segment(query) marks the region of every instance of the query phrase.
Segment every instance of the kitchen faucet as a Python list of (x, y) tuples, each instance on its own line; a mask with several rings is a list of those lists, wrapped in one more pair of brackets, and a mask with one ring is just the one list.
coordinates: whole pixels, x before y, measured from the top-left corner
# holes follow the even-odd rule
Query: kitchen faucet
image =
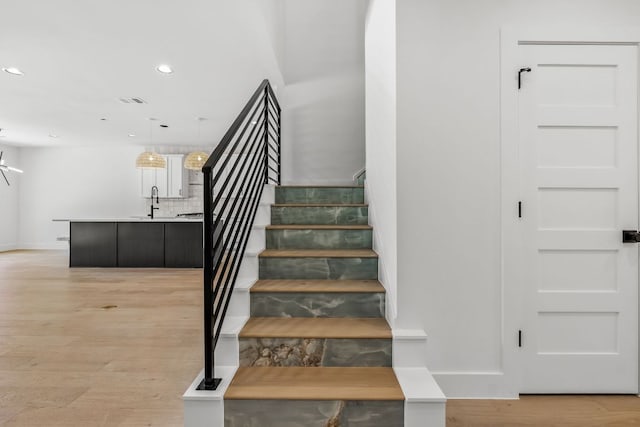
[(154, 207), (154, 203), (153, 198), (154, 198), (154, 194), (155, 192), (156, 200), (156, 204), (159, 204), (159, 192), (158, 187), (154, 185), (151, 189), (151, 199), (150, 214), (146, 215), (149, 216), (152, 220), (154, 217), (154, 210), (159, 210), (159, 208), (158, 207)]

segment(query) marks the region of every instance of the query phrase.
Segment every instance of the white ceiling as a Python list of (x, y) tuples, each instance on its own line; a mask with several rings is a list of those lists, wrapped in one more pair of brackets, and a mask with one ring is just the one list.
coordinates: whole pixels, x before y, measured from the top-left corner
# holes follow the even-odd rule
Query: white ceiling
[[(0, 71), (0, 143), (25, 146), (80, 145), (215, 145), (262, 78), (279, 76), (278, 66), (253, 0), (82, 0), (21, 0), (3, 2), (0, 32), (0, 67), (18, 67), (25, 76), (14, 76)], [(146, 105), (124, 104), (119, 101), (120, 97), (140, 97), (147, 101)], [(154, 68), (161, 63), (171, 64), (175, 72), (170, 75), (159, 74)], [(153, 125), (153, 141), (150, 140), (150, 116), (158, 119)], [(198, 117), (207, 117), (201, 126), (201, 134), (198, 138)], [(170, 127), (162, 130), (158, 124), (166, 124)]]

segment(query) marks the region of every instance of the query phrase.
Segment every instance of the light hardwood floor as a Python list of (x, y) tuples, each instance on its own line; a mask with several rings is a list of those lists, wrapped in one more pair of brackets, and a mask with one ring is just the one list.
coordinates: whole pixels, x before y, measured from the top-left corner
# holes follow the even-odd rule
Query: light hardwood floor
[(117, 269), (69, 269), (66, 253), (57, 251), (20, 252), (0, 253), (0, 424), (26, 426), (180, 426), (183, 420), (181, 395), (202, 367), (202, 337), (201, 270)]
[[(201, 270), (121, 269), (69, 269), (65, 252), (41, 251), (0, 252), (0, 426), (182, 426), (182, 393), (202, 367)], [(559, 427), (640, 426), (640, 398), (629, 396), (526, 396), (519, 400), (450, 400), (447, 405), (447, 427), (515, 427), (522, 426)]]
[(518, 400), (449, 400), (447, 404), (447, 427), (633, 427), (640, 427), (640, 399), (636, 396), (588, 396), (523, 396)]

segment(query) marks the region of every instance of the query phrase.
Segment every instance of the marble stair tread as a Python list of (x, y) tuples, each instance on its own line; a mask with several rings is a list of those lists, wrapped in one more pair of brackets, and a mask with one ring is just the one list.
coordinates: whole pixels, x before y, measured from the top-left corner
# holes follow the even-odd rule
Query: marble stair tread
[(251, 287), (250, 292), (255, 293), (380, 293), (385, 292), (384, 287), (376, 280), (275, 280), (259, 280)]
[(294, 367), (239, 367), (225, 394), (224, 399), (235, 400), (331, 400), (364, 401), (372, 400), (385, 401), (404, 401), (404, 395), (392, 368), (380, 367), (318, 367), (314, 368)]
[(281, 185), (277, 187), (280, 188), (302, 188), (300, 189), (309, 188), (364, 188), (364, 185)]
[(372, 250), (368, 249), (295, 249), (266, 249), (259, 254), (259, 257), (264, 258), (377, 258), (378, 254)]
[(330, 203), (275, 203), (270, 206), (277, 207), (368, 207), (368, 204), (360, 203), (346, 203), (342, 204)]
[(372, 230), (372, 226), (368, 225), (352, 225), (330, 224), (309, 225), (291, 224), (279, 224), (275, 225), (267, 225), (265, 228), (268, 230), (335, 230)]
[(308, 318), (300, 317), (296, 318), (288, 317), (251, 317), (239, 333), (239, 338), (315, 338), (320, 339), (324, 338), (347, 339), (392, 339), (391, 329), (384, 318)]

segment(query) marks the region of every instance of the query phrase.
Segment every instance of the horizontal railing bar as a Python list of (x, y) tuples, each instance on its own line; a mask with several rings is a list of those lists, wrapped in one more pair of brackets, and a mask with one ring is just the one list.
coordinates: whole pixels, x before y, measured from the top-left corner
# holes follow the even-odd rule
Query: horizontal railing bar
[[(234, 195), (234, 191), (238, 183), (240, 175), (247, 165), (252, 166), (257, 155), (259, 158), (261, 143), (261, 139), (256, 135), (247, 154), (238, 158), (236, 163), (242, 159), (242, 163), (237, 174), (229, 174), (227, 178), (230, 179), (235, 176), (233, 183), (229, 187), (227, 184), (229, 180), (225, 181), (225, 185), (221, 187), (214, 206), (217, 208), (219, 214), (224, 215), (230, 200), (234, 200), (234, 197), (229, 197), (230, 195)], [(215, 223), (218, 225), (219, 221)], [(220, 203), (221, 199), (223, 203)]]
[[(251, 117), (248, 119), (240, 134), (236, 139), (236, 141), (231, 150), (231, 153), (235, 151), (238, 145), (242, 140), (242, 138), (246, 132), (248, 124), (252, 122), (255, 117), (255, 114), (261, 104), (256, 104), (256, 105)], [(214, 182), (217, 182), (229, 161), (232, 156), (227, 156), (220, 166), (219, 164), (219, 169), (217, 173), (214, 178)], [(264, 111), (263, 107), (258, 116), (258, 121), (261, 121), (264, 117), (263, 118)], [(253, 132), (254, 132), (257, 127), (254, 126), (252, 130), (249, 135), (248, 140)], [(240, 152), (245, 148), (243, 147)], [(213, 165), (216, 166), (217, 162)]]
[[(255, 214), (257, 208), (257, 204), (255, 200), (251, 210), (251, 220), (246, 223), (243, 230), (243, 234), (244, 240), (241, 253), (244, 253), (248, 240), (248, 236), (247, 231), (252, 227), (254, 222)], [(224, 319), (229, 305), (230, 298), (225, 302), (221, 318)], [(231, 291), (232, 293), (237, 276), (239, 272), (239, 266), (235, 271), (233, 277)], [(214, 336), (216, 337), (216, 341), (220, 334), (222, 326), (222, 322), (221, 321), (216, 330)], [(253, 193), (257, 190), (259, 195), (261, 196), (263, 188), (262, 184), (254, 188)], [(261, 166), (257, 171), (262, 172), (265, 166)], [(260, 179), (261, 175), (260, 172), (257, 176), (258, 179)], [(237, 257), (239, 261), (238, 266), (241, 261), (241, 257)]]
[(262, 97), (265, 88), (270, 86), (267, 79), (265, 79), (256, 90), (240, 113), (214, 150), (203, 168), (212, 168), (218, 161), (224, 151), (227, 147), (251, 109), (258, 99)]
[[(255, 185), (260, 179), (261, 173), (256, 174), (256, 172), (262, 171), (264, 169), (264, 165), (254, 170), (254, 172), (251, 178), (252, 185), (249, 187), (253, 189), (252, 194), (255, 194), (256, 187)], [(222, 299), (220, 302), (214, 306), (214, 310), (213, 312), (215, 318), (220, 312)], [(222, 290), (222, 295), (225, 295), (227, 289), (229, 284), (229, 280), (230, 276), (227, 276), (227, 280), (224, 281), (224, 286)], [(234, 236), (230, 246), (234, 247), (236, 243), (238, 237), (237, 232)], [(242, 216), (244, 217), (246, 210), (250, 203), (244, 203), (244, 205), (242, 208)], [(222, 271), (226, 271), (230, 257), (227, 257)], [(236, 259), (234, 259), (232, 263), (232, 271), (235, 269)], [(240, 257), (236, 257), (238, 262), (237, 264), (239, 269)], [(240, 230), (241, 225), (238, 225), (236, 232)], [(238, 222), (237, 224), (242, 224)]]
[(215, 389), (219, 380), (214, 379), (215, 369), (215, 351), (230, 304), (261, 198), (266, 183), (279, 183), (281, 166), (281, 106), (268, 80), (263, 80), (217, 145), (202, 169), (205, 174), (204, 209), (205, 240), (204, 244), (205, 342), (205, 377), (200, 388)]
[[(249, 161), (249, 166), (248, 170), (254, 170), (261, 157), (260, 155), (261, 144), (258, 142), (256, 146), (257, 150), (253, 150), (253, 154), (250, 160), (249, 160), (249, 156), (246, 156), (243, 162), (243, 169), (247, 161)], [(214, 254), (219, 247), (221, 242), (223, 241), (224, 233), (228, 226), (227, 222), (220, 226), (220, 232), (218, 237), (214, 243)], [(244, 200), (237, 198), (227, 198), (223, 204), (223, 206), (220, 211), (220, 214), (223, 215), (229, 200), (234, 200), (229, 211), (233, 212), (239, 200)], [(249, 175), (245, 174), (244, 178), (242, 180), (241, 187), (245, 184)], [(239, 179), (240, 175), (237, 175), (232, 188), (233, 189), (236, 185)], [(215, 266), (216, 270), (219, 266), (220, 260)]]
[(269, 115), (271, 119), (270, 121), (277, 123), (278, 121), (279, 116), (275, 116), (273, 112), (273, 110), (275, 107), (274, 108), (272, 104), (271, 107), (273, 108), (269, 109)]
[(273, 130), (273, 131), (277, 136), (277, 131), (274, 126), (273, 127), (271, 120), (270, 122), (269, 120), (268, 125), (270, 131)]
[[(273, 135), (272, 136), (270, 130), (269, 133), (269, 137), (271, 138), (270, 142), (271, 140), (275, 145), (276, 143), (276, 148), (277, 146), (277, 137)], [(271, 143), (270, 145), (272, 145)]]
[(277, 166), (279, 164), (278, 160), (273, 156), (269, 153), (269, 157), (271, 161), (272, 160)]
[(280, 114), (281, 109), (276, 96), (275, 95), (271, 86), (269, 85), (267, 85), (267, 89), (269, 93), (269, 99), (273, 101), (275, 104), (276, 109)]
[[(249, 154), (253, 150), (257, 143), (259, 146), (260, 136), (261, 130), (258, 130), (254, 136), (253, 141), (249, 144), (245, 144), (241, 153), (237, 155), (237, 158), (233, 165), (232, 170), (236, 167), (241, 158), (243, 158), (244, 150), (248, 147)], [(219, 205), (220, 198), (227, 186), (230, 180), (231, 180), (232, 174), (228, 174), (221, 187), (219, 187), (219, 194), (215, 198), (213, 203), (214, 209)], [(246, 163), (246, 154), (244, 157), (245, 159), (241, 167), (242, 169)], [(257, 128), (256, 126), (249, 136), (250, 137)], [(226, 206), (226, 200), (222, 207), (223, 210)], [(217, 225), (217, 223), (214, 224)]]

